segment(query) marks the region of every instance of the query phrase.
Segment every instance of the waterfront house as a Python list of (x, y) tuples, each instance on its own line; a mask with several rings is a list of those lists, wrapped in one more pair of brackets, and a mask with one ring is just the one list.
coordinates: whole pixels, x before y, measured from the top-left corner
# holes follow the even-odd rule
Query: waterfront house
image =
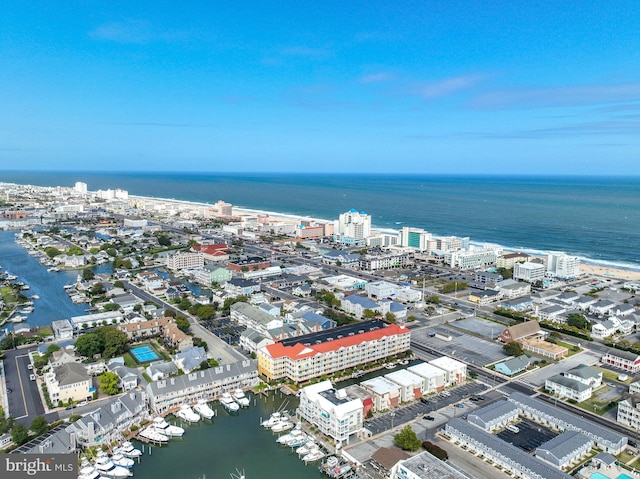
[(45, 374), (45, 381), (51, 401), (55, 404), (61, 401), (64, 405), (70, 400), (78, 402), (92, 399), (92, 395), (95, 390), (92, 383), (92, 379), (83, 365), (75, 362), (70, 362), (62, 365)]

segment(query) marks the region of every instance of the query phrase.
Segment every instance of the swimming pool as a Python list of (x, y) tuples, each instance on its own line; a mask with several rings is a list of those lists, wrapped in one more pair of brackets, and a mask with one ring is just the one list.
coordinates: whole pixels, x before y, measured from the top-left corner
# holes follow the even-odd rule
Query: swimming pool
[[(598, 472), (595, 472), (591, 474), (590, 479), (608, 479), (610, 478)], [(634, 479), (629, 476), (623, 473), (616, 477), (616, 479)]]
[(131, 348), (130, 352), (138, 363), (148, 362), (160, 359), (158, 354), (151, 346), (147, 345)]

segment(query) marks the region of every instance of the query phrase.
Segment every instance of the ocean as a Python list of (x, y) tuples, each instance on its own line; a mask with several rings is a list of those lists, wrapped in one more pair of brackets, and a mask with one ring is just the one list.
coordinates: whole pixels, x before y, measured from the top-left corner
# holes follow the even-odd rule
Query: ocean
[(640, 270), (640, 177), (575, 177), (457, 176), (341, 174), (246, 174), (186, 173), (2, 172), (0, 181), (47, 186), (72, 186), (77, 181), (86, 182), (90, 191), (121, 188), (133, 195), (152, 196), (207, 203), (224, 200), (238, 207), (332, 220), (351, 208), (370, 213), (375, 228), (399, 230), (404, 226), (422, 228), (436, 235), (468, 236), (473, 244), (498, 244), (510, 250), (541, 254), (547, 251), (563, 251), (593, 263)]

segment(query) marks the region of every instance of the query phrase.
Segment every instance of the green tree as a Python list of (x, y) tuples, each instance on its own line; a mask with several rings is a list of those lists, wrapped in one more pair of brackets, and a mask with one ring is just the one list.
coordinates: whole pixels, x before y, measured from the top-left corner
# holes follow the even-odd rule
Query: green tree
[(49, 425), (46, 419), (42, 416), (38, 416), (32, 421), (29, 429), (34, 432), (35, 436), (39, 436), (43, 434), (48, 431)]
[(410, 425), (407, 425), (398, 433), (394, 437), (394, 441), (397, 446), (404, 450), (411, 451), (416, 451), (420, 448), (422, 443), (418, 438), (416, 434), (413, 430)]
[(464, 282), (453, 281), (445, 284), (441, 287), (441, 292), (445, 294), (457, 291), (460, 291), (465, 289), (468, 288), (468, 283)]
[(102, 353), (104, 349), (104, 341), (102, 336), (94, 332), (81, 335), (76, 341), (75, 345), (75, 349), (78, 354), (90, 358)]
[(190, 301), (186, 298), (182, 298), (178, 304), (177, 305), (180, 310), (185, 311), (183, 310), (188, 310), (192, 305)]
[(171, 246), (171, 242), (170, 238), (166, 235), (159, 235), (157, 241), (158, 239), (158, 244), (166, 247)]
[(571, 313), (567, 315), (567, 324), (582, 330), (590, 330), (590, 323), (583, 314), (577, 313)]
[(521, 355), (524, 354), (524, 350), (520, 344), (514, 341), (506, 344), (503, 346), (503, 350), (504, 350), (506, 354), (516, 357)]
[(397, 318), (395, 314), (391, 312), (387, 312), (385, 316), (385, 320), (390, 323), (395, 323), (397, 322)]
[(116, 288), (125, 289), (125, 287), (124, 283), (120, 280), (116, 280), (114, 283), (114, 287)]
[(119, 389), (118, 386), (119, 381), (119, 377), (115, 372), (107, 371), (99, 376), (100, 388), (104, 393), (109, 395), (113, 395), (117, 394)]
[(58, 249), (54, 247), (45, 247), (44, 250), (45, 254), (50, 258), (54, 258), (56, 256), (63, 254), (63, 252)]
[(198, 309), (196, 313), (197, 316), (201, 319), (205, 320), (210, 319), (215, 316), (216, 312), (215, 308), (213, 306), (209, 305), (201, 305)]
[(90, 290), (90, 294), (94, 296), (102, 294), (104, 291), (104, 287), (102, 283), (98, 282), (93, 285)]
[(167, 317), (171, 317), (175, 318), (176, 317), (176, 313), (174, 310), (170, 309), (165, 309), (164, 312), (164, 316)]
[(441, 300), (439, 296), (435, 295), (430, 295), (426, 300), (427, 303), (436, 304), (440, 304), (441, 302)]
[(364, 319), (371, 319), (375, 317), (376, 313), (372, 310), (367, 308), (367, 309), (364, 310), (362, 315)]
[(11, 430), (11, 434), (12, 440), (15, 445), (19, 446), (23, 444), (28, 441), (29, 437), (29, 432), (27, 428), (23, 425), (19, 423), (15, 423)]
[(182, 316), (176, 318), (176, 324), (178, 328), (182, 331), (186, 333), (188, 330), (190, 326), (190, 322), (189, 321), (186, 317)]
[(105, 326), (98, 329), (97, 333), (101, 336), (104, 345), (103, 356), (107, 358), (111, 358), (125, 353), (128, 349), (128, 337), (125, 333), (112, 326)]
[(109, 303), (104, 304), (103, 309), (105, 311), (115, 311), (119, 310), (119, 306), (117, 304), (109, 302)]
[(83, 252), (81, 248), (75, 245), (72, 245), (67, 249), (66, 254), (69, 256), (79, 256), (83, 255)]
[(84, 268), (82, 272), (82, 279), (85, 281), (94, 279), (95, 275), (94, 271), (90, 268)]

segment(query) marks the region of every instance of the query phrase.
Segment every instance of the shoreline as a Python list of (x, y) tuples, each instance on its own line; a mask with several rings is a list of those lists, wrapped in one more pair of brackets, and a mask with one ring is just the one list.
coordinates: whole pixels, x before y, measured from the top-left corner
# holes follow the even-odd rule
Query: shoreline
[[(612, 261), (598, 260), (576, 255), (580, 261), (580, 270), (585, 273), (596, 276), (600, 276), (610, 279), (633, 281), (640, 281), (640, 264), (620, 264)], [(256, 215), (267, 215), (274, 219), (295, 224), (302, 220), (320, 223), (334, 223), (332, 220), (309, 216), (263, 210), (233, 205), (234, 215), (245, 217)], [(172, 202), (180, 204), (213, 208), (215, 204), (168, 198), (153, 197), (137, 195), (129, 195), (129, 199), (136, 199), (163, 202)], [(542, 257), (546, 256), (546, 251), (523, 248), (516, 248), (494, 244), (507, 252), (521, 252), (536, 257)], [(398, 232), (401, 230), (385, 227), (372, 227), (372, 231), (381, 233), (386, 232)], [(479, 246), (491, 244), (483, 241), (471, 241), (472, 245)]]

